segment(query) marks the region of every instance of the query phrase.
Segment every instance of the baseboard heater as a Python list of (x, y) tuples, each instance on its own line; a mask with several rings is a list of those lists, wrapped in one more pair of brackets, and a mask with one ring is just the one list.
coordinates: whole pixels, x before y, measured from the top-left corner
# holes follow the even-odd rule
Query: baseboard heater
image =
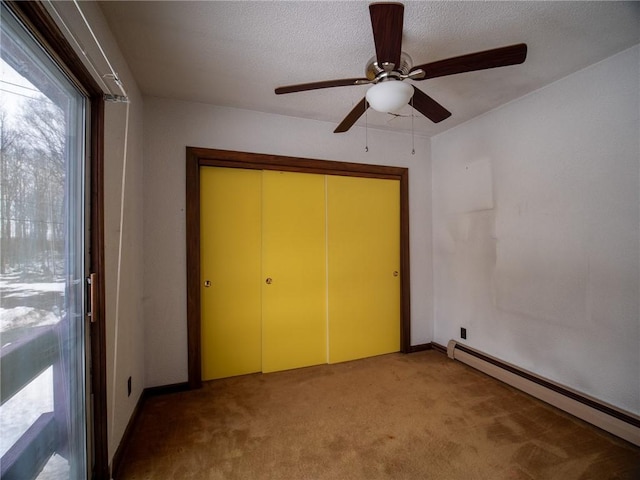
[(451, 358), (462, 362), (560, 409), (636, 445), (640, 446), (640, 417), (615, 407), (515, 366), (459, 343), (454, 340), (450, 340), (447, 346), (447, 355)]

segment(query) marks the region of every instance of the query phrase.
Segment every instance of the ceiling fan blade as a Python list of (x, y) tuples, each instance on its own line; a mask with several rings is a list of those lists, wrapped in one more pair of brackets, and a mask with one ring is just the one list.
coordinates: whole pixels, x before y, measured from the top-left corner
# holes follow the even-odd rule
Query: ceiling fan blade
[(447, 110), (441, 105), (429, 96), (414, 86), (414, 93), (411, 101), (410, 102), (415, 110), (417, 110), (436, 124), (451, 116), (451, 112)]
[(400, 64), (403, 25), (403, 14), (404, 6), (399, 3), (374, 3), (369, 6), (378, 66), (382, 68), (384, 63), (393, 63), (397, 68)]
[(422, 78), (416, 78), (416, 80), (421, 80), (467, 72), (511, 65), (520, 64), (525, 61), (527, 53), (527, 44), (517, 44), (509, 46), (478, 52), (420, 65), (413, 67), (412, 72), (419, 69), (423, 70), (427, 74)]
[(275, 94), (284, 94), (317, 89), (336, 87), (357, 85), (362, 84), (357, 82), (371, 83), (367, 78), (350, 78), (348, 79), (342, 79), (313, 82), (309, 83), (285, 86), (279, 87), (275, 89)]
[(368, 109), (369, 105), (365, 97), (354, 107), (338, 126), (334, 131), (334, 133), (342, 133), (348, 131), (355, 123), (365, 112)]

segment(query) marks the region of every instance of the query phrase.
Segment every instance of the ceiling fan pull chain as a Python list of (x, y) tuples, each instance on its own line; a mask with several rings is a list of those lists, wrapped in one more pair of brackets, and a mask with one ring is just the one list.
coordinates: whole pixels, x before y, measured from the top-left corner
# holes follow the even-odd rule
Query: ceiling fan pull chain
[(411, 105), (412, 109), (411, 114), (411, 121), (412, 141), (412, 150), (411, 155), (415, 155), (414, 131), (414, 113), (415, 113), (413, 96), (412, 95), (411, 101)]
[(365, 152), (367, 152), (369, 151), (368, 146), (368, 123), (367, 106), (365, 102), (365, 147)]

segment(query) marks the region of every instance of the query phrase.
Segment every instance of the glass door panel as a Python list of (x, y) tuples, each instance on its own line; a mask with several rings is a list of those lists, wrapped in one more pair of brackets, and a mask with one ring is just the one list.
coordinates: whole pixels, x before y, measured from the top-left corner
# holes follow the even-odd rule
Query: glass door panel
[(86, 99), (3, 4), (0, 25), (2, 31), (0, 101), (0, 349), (1, 384), (0, 389), (0, 459), (2, 479), (20, 478), (87, 479), (84, 285), (85, 271), (85, 171)]

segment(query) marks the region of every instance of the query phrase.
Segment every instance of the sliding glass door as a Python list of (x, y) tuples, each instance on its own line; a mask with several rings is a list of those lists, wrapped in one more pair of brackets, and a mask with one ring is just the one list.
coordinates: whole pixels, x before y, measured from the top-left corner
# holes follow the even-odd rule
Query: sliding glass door
[(87, 430), (88, 420), (88, 373), (86, 357), (85, 279), (87, 274), (85, 169), (88, 108), (88, 98), (2, 3), (1, 21), (0, 148), (0, 362), (1, 370), (0, 401), (0, 462), (2, 479), (83, 479), (89, 477), (90, 451)]

